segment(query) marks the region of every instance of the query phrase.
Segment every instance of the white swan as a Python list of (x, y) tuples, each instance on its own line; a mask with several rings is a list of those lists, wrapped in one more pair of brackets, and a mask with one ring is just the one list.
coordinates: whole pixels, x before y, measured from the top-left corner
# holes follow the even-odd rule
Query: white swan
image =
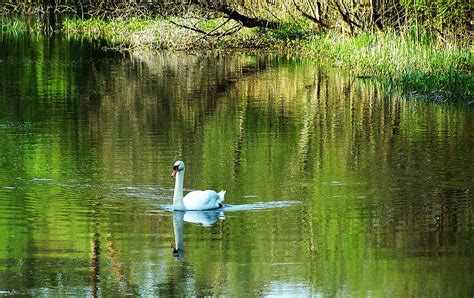
[(205, 210), (216, 209), (222, 207), (222, 205), (226, 191), (224, 190), (218, 193), (212, 190), (197, 191), (193, 191), (189, 193), (183, 197), (183, 185), (184, 181), (185, 167), (184, 162), (180, 161), (176, 161), (173, 167), (173, 171), (171, 175), (175, 178), (175, 184), (173, 200), (173, 210)]

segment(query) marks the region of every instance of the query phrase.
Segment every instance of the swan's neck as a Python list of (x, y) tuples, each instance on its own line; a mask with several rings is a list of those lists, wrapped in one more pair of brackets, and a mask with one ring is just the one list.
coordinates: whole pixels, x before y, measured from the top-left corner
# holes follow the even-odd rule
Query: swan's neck
[(185, 208), (183, 202), (183, 194), (184, 174), (184, 169), (183, 171), (179, 171), (176, 175), (175, 180), (175, 184), (173, 200), (173, 209), (176, 210), (185, 210)]

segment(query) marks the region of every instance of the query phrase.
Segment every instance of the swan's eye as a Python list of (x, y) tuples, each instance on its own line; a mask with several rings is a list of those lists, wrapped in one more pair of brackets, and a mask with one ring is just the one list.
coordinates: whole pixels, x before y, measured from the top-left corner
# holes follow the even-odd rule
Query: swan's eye
[(179, 166), (178, 165), (174, 165), (173, 168), (173, 170), (178, 171), (179, 171)]

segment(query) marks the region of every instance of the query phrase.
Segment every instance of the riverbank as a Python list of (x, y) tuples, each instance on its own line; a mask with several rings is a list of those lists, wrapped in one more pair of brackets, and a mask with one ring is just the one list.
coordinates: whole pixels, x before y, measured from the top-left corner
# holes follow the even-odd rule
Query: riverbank
[[(59, 31), (74, 39), (84, 38), (105, 40), (109, 49), (126, 52), (134, 52), (164, 50), (187, 51), (220, 50), (244, 50), (277, 51), (285, 55), (323, 59), (339, 67), (349, 68), (356, 78), (371, 78), (381, 80), (388, 85), (397, 89), (409, 96), (437, 102), (464, 102), (474, 105), (474, 86), (472, 49), (469, 45), (457, 44), (444, 44), (426, 32), (403, 31), (399, 32), (376, 32), (351, 35), (333, 31), (317, 33), (309, 29), (309, 25), (303, 21), (286, 23), (282, 27), (274, 29), (237, 27), (238, 23), (221, 18), (202, 20), (190, 16), (169, 18), (132, 16), (105, 19), (99, 18), (66, 18), (60, 23)], [(25, 23), (17, 19), (12, 19), (8, 22), (2, 22), (2, 31), (19, 32), (39, 32), (43, 30), (38, 22)]]
[[(274, 30), (244, 28), (232, 35), (206, 36), (202, 33), (176, 24), (187, 24), (193, 21), (175, 20), (170, 21), (161, 19), (147, 20), (130, 18), (105, 21), (98, 19), (81, 20), (71, 19), (64, 22), (64, 32), (73, 37), (106, 38), (114, 48), (123, 51), (134, 51), (170, 49), (174, 50), (233, 49), (241, 50), (256, 49), (281, 52), (285, 54), (326, 59), (337, 66), (350, 68), (356, 78), (377, 78), (411, 96), (438, 102), (453, 102), (460, 101), (474, 104), (474, 86), (472, 49), (467, 45), (450, 45), (440, 44), (426, 32), (417, 37), (414, 32), (384, 32), (364, 33), (354, 36), (331, 32), (323, 34), (315, 34), (304, 29), (306, 24), (295, 24)], [(215, 28), (217, 24), (226, 20), (215, 20), (200, 25), (199, 29)], [(221, 33), (232, 29), (232, 23), (220, 28)]]

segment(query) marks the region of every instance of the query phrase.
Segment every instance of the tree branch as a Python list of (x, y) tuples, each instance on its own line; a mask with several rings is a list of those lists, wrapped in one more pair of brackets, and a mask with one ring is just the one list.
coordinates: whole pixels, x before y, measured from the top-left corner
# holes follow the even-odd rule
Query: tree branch
[(334, 0), (333, 2), (335, 5), (344, 22), (349, 25), (351, 33), (351, 34), (354, 33), (354, 26), (361, 28), (361, 26), (352, 20), (351, 19), (349, 15), (348, 11), (343, 2), (340, 5), (338, 1), (339, 0)]
[(238, 26), (234, 27), (224, 32), (214, 32), (217, 30), (222, 27), (228, 22), (231, 20), (230, 18), (215, 28), (208, 32), (205, 31), (196, 27), (192, 27), (182, 24), (180, 24), (170, 19), (168, 19), (168, 21), (177, 26), (183, 28), (197, 32), (207, 36), (215, 37), (214, 36), (220, 37), (233, 34), (237, 32), (242, 27)]
[(302, 10), (300, 6), (298, 6), (295, 0), (293, 0), (294, 5), (296, 8), (298, 12), (299, 12), (305, 17), (316, 23), (322, 27), (326, 29), (330, 29), (331, 27), (327, 24), (323, 22), (319, 19), (318, 18), (311, 15)]
[(272, 29), (276, 29), (282, 26), (279, 22), (257, 18), (254, 18), (246, 16), (238, 12), (230, 7), (226, 5), (220, 5), (222, 6), (209, 7), (215, 10), (221, 12), (225, 14), (230, 18), (241, 23), (245, 27), (251, 28), (256, 27), (263, 27)]

